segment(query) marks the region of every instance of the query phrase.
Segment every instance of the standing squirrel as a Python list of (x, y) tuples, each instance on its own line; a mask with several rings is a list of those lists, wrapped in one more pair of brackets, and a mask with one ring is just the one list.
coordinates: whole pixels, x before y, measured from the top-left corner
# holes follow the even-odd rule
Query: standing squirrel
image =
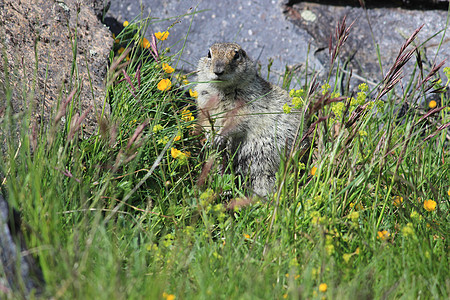
[[(197, 104), (198, 108), (198, 123), (206, 132), (207, 139), (211, 139), (212, 145), (220, 150), (225, 150), (232, 159), (233, 170), (244, 177), (248, 175), (250, 180), (250, 187), (254, 193), (264, 197), (271, 192), (276, 180), (276, 174), (279, 169), (281, 158), (286, 148), (290, 151), (302, 119), (300, 114), (287, 114), (283, 112), (283, 105), (291, 100), (287, 92), (279, 87), (271, 84), (259, 76), (254, 63), (247, 55), (240, 45), (233, 43), (216, 43), (210, 47), (207, 57), (201, 58), (198, 65), (197, 82), (196, 90), (198, 94)], [(301, 144), (303, 150), (308, 149), (308, 142)]]

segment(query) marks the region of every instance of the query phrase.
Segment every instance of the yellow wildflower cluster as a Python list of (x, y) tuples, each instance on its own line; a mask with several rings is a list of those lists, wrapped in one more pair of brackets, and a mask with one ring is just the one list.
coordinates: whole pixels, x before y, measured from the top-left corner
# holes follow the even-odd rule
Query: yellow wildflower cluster
[(176, 298), (176, 296), (172, 294), (168, 294), (165, 292), (163, 292), (163, 298), (166, 300), (175, 300)]
[(183, 152), (173, 147), (171, 149), (171, 156), (176, 159), (181, 160), (186, 160), (189, 156), (190, 158), (190, 152), (186, 151), (187, 152)]
[(172, 85), (172, 81), (171, 83), (170, 79), (163, 79), (157, 84), (157, 88), (161, 91), (166, 91), (170, 89)]
[(164, 63), (162, 65), (162, 69), (165, 70), (163, 71), (169, 74), (173, 72), (174, 72), (174, 68), (169, 65), (170, 64)]
[(153, 132), (156, 133), (164, 129), (164, 127), (162, 125), (158, 124), (156, 125), (154, 125), (153, 128)]
[(430, 199), (426, 200), (425, 200), (423, 205), (426, 210), (430, 212), (435, 210), (437, 205), (438, 204), (434, 201)]
[(151, 47), (151, 43), (144, 37), (141, 42), (141, 46), (146, 49), (150, 48)]
[(322, 95), (324, 95), (330, 90), (331, 86), (327, 83), (323, 85), (322, 86)]
[(191, 97), (196, 98), (198, 98), (198, 92), (191, 89), (189, 89), (189, 93)]
[(194, 116), (193, 116), (192, 112), (189, 111), (191, 110), (184, 109), (181, 114), (181, 119), (187, 122), (193, 121), (194, 120)]
[(163, 31), (165, 32), (157, 32), (154, 34), (157, 39), (163, 41), (167, 39), (169, 35), (169, 32), (167, 31)]
[(405, 225), (402, 229), (402, 234), (405, 236), (413, 236), (415, 232), (413, 226), (413, 224), (411, 223), (407, 223), (407, 225)]
[(428, 104), (430, 109), (433, 109), (437, 106), (437, 102), (435, 100), (431, 100)]
[(289, 95), (292, 99), (292, 106), (291, 106), (287, 103), (286, 102), (283, 106), (283, 110), (286, 114), (290, 113), (292, 108), (299, 109), (303, 107), (305, 103), (304, 97), (305, 99), (305, 93), (303, 89), (299, 89), (299, 90), (292, 89), (289, 93)]
[(399, 196), (395, 196), (394, 198), (393, 196), (393, 205), (397, 207), (400, 207), (402, 205), (403, 201), (403, 197)]
[(319, 286), (319, 291), (324, 293), (325, 292), (327, 291), (327, 284), (325, 283), (321, 283)]
[(381, 230), (383, 231), (378, 231), (377, 234), (377, 239), (383, 240), (383, 241), (388, 239), (390, 237), (390, 233), (386, 230)]

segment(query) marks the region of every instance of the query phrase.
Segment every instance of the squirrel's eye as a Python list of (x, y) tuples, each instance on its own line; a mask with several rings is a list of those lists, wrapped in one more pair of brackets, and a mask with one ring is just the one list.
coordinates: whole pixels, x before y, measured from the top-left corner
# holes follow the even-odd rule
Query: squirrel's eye
[(234, 60), (238, 60), (240, 57), (240, 52), (238, 51), (237, 50), (233, 58)]
[(211, 58), (211, 51), (209, 49), (207, 56), (209, 58)]

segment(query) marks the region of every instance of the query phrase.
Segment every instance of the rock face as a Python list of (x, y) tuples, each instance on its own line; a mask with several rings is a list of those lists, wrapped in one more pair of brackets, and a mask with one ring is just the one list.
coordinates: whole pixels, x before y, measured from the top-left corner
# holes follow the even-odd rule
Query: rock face
[[(330, 56), (328, 52), (328, 40), (343, 16), (347, 14), (347, 25), (355, 21), (349, 37), (341, 54), (341, 62), (350, 61), (346, 65), (347, 71), (353, 70), (353, 76), (360, 82), (366, 79), (375, 82), (381, 80), (393, 63), (403, 42), (421, 25), (425, 24), (417, 39), (418, 44), (438, 33), (428, 44), (425, 55), (433, 63), (446, 21), (447, 11), (435, 9), (448, 6), (448, 1), (436, 0), (365, 1), (368, 10), (361, 9), (360, 0), (341, 0), (337, 1), (323, 0), (302, 1), (298, 0), (220, 1), (162, 0), (142, 0), (142, 7), (132, 0), (112, 2), (110, 12), (121, 20), (131, 20), (139, 16), (163, 19), (190, 13), (195, 14), (183, 18), (170, 29), (170, 35), (165, 45), (173, 45), (189, 33), (179, 66), (188, 71), (194, 70), (199, 57), (204, 56), (208, 46), (215, 42), (234, 41), (242, 45), (253, 59), (259, 58), (264, 70), (268, 64), (269, 59), (273, 59), (272, 71), (279, 74), (283, 73), (285, 66), (304, 65), (308, 56), (308, 67), (317, 71), (322, 71), (322, 76), (326, 76), (329, 68)], [(167, 30), (174, 22), (175, 17), (166, 21), (150, 24), (147, 36), (154, 32)], [(449, 39), (444, 39), (435, 61), (439, 62), (450, 56)], [(382, 72), (380, 69), (375, 44), (379, 44)], [(183, 41), (173, 47), (174, 53), (182, 48)], [(271, 77), (271, 81), (277, 82), (276, 76)], [(370, 30), (368, 19), (373, 32), (373, 39)], [(430, 7), (436, 10), (423, 10)], [(405, 71), (405, 83), (407, 78)]]
[[(2, 61), (0, 68), (0, 112), (4, 112), (7, 105), (6, 96), (11, 92), (11, 106), (13, 113), (20, 113), (31, 107), (33, 120), (39, 124), (42, 119), (46, 125), (51, 119), (51, 111), (56, 110), (59, 100), (64, 100), (73, 89), (78, 88), (81, 92), (77, 94), (73, 101), (76, 112), (82, 112), (89, 109), (84, 128), (84, 132), (88, 134), (92, 133), (96, 126), (97, 116), (101, 115), (103, 106), (105, 113), (109, 113), (109, 106), (105, 102), (104, 79), (106, 75), (109, 52), (113, 43), (113, 39), (109, 31), (100, 21), (98, 17), (106, 8), (103, 0), (91, 0), (85, 1), (65, 0), (0, 0), (0, 42)], [(7, 58), (7, 68), (3, 63)]]
[[(308, 55), (309, 67), (321, 71), (321, 64), (313, 55), (313, 50), (308, 54), (308, 45), (314, 41), (305, 30), (300, 30), (285, 18), (279, 0), (233, 1), (229, 0), (219, 1), (177, 0), (143, 0), (142, 17), (150, 16), (159, 19), (172, 18), (166, 21), (150, 24), (147, 34), (149, 36), (155, 32), (167, 30), (175, 20), (171, 17), (191, 13), (191, 15), (184, 17), (170, 29), (170, 35), (163, 46), (173, 46), (172, 53), (177, 53), (183, 46), (183, 39), (189, 33), (178, 67), (186, 71), (195, 70), (199, 58), (205, 56), (210, 45), (216, 42), (235, 42), (241, 45), (253, 60), (258, 60), (262, 66), (261, 72), (266, 75), (269, 60), (273, 60), (270, 80), (276, 83), (278, 79), (278, 75), (283, 73), (286, 65), (290, 66), (305, 65)], [(127, 20), (129, 21), (141, 15), (141, 9), (134, 0), (112, 1), (110, 13), (121, 21)], [(182, 41), (175, 45), (178, 40)]]
[[(301, 3), (285, 6), (285, 11), (290, 21), (300, 28), (307, 31), (314, 39), (316, 50), (315, 55), (328, 70), (330, 60), (328, 47), (330, 35), (333, 34), (337, 24), (346, 16), (347, 27), (354, 22), (347, 40), (342, 47), (340, 56), (343, 62), (349, 62), (345, 67), (347, 71), (351, 70), (354, 75), (358, 76), (359, 81), (370, 81), (379, 82), (393, 64), (403, 43), (419, 27), (424, 23), (424, 26), (416, 38), (415, 45), (419, 45), (431, 38), (425, 45), (424, 50), (421, 54), (421, 58), (424, 65), (424, 69), (429, 71), (433, 64), (437, 64), (450, 56), (449, 39), (444, 39), (440, 45), (447, 16), (447, 11), (431, 10), (414, 10), (395, 7), (373, 7), (365, 10), (360, 6), (338, 6), (315, 3), (292, 1)], [(407, 65), (404, 74), (404, 85), (412, 73), (412, 68), (415, 62), (414, 56)], [(377, 53), (376, 44), (379, 48), (379, 60)], [(373, 2), (367, 1), (369, 6)]]
[(0, 193), (0, 294), (12, 294), (13, 290), (17, 297), (17, 293), (22, 294), (22, 297), (29, 294), (33, 289), (36, 294), (41, 293), (44, 282), (43, 275), (37, 263), (26, 247), (24, 239), (20, 226), (20, 219), (17, 211), (11, 209)]

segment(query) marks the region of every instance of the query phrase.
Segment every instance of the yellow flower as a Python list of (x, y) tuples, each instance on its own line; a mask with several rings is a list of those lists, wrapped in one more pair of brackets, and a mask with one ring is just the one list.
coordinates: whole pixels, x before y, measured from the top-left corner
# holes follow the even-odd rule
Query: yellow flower
[(174, 141), (179, 141), (181, 138), (181, 136), (177, 135), (176, 137), (175, 135)]
[(352, 256), (354, 254), (351, 253), (349, 254), (343, 254), (343, 258), (346, 263), (348, 263), (348, 262)]
[(447, 192), (450, 197), (450, 187), (448, 191), (449, 192)]
[(430, 199), (424, 201), (424, 207), (427, 211), (431, 211), (430, 212), (435, 210), (436, 208), (437, 203), (434, 201)]
[(313, 166), (311, 169), (310, 173), (313, 177), (314, 176), (317, 170), (317, 167)]
[(437, 102), (435, 100), (431, 100), (429, 103), (429, 108), (433, 109), (434, 108), (437, 106)]
[(403, 197), (399, 196), (395, 196), (394, 198), (393, 196), (393, 205), (397, 207), (400, 207), (403, 201)]
[(164, 64), (163, 62), (162, 67), (165, 72), (170, 74), (171, 73), (174, 71), (174, 67), (173, 69), (169, 64), (165, 63)]
[(403, 235), (407, 236), (411, 236), (414, 235), (414, 229), (412, 223), (407, 223), (407, 225), (405, 225), (402, 229), (402, 231)]
[(171, 156), (176, 159), (181, 157), (182, 155), (183, 157), (183, 152), (177, 149), (172, 147), (171, 150)]
[(198, 98), (198, 92), (196, 91), (191, 90), (193, 89), (189, 89), (189, 93), (191, 97), (196, 98)]
[(175, 300), (176, 298), (176, 296), (172, 294), (168, 294), (164, 292), (163, 294), (163, 298), (167, 300)]
[(153, 127), (153, 132), (156, 133), (164, 128), (162, 125), (158, 124), (154, 126)]
[(183, 85), (187, 85), (191, 83), (186, 79), (183, 79), (182, 82)]
[(327, 290), (327, 284), (325, 283), (321, 283), (319, 286), (319, 291), (322, 292), (326, 292)]
[(157, 32), (155, 33), (155, 37), (159, 40), (163, 41), (166, 40), (169, 35), (169, 32), (167, 31), (163, 31), (165, 32)]
[(289, 114), (291, 111), (291, 107), (286, 103), (285, 103), (282, 108), (284, 112), (284, 113)]
[(172, 147), (171, 150), (171, 156), (176, 159), (183, 160), (188, 159), (186, 158), (190, 157), (190, 152), (187, 151), (184, 153), (181, 151), (177, 149)]
[(126, 27), (130, 24), (129, 23), (128, 21), (124, 21), (123, 24), (124, 27)]
[(248, 234), (243, 234), (243, 236), (247, 239), (251, 238), (250, 237), (250, 235)]
[(191, 110), (184, 109), (181, 114), (182, 121), (183, 120), (187, 122), (192, 121), (194, 120), (194, 116), (193, 115), (190, 111)]
[(125, 49), (124, 47), (120, 47), (122, 48), (118, 49), (118, 54), (122, 54)]
[(163, 79), (158, 83), (157, 88), (162, 91), (165, 91), (170, 89), (172, 84), (170, 80), (168, 79)]
[(288, 295), (286, 292), (285, 295), (284, 293), (282, 297), (284, 298), (282, 299), (287, 299)]
[(151, 43), (147, 40), (149, 39), (143, 38), (141, 42), (141, 46), (146, 49), (150, 48), (151, 47)]
[(360, 251), (359, 247), (357, 247), (354, 253), (357, 255), (359, 255)]
[(384, 231), (378, 231), (377, 235), (377, 239), (385, 240), (389, 238), (390, 234), (387, 230), (382, 230)]

